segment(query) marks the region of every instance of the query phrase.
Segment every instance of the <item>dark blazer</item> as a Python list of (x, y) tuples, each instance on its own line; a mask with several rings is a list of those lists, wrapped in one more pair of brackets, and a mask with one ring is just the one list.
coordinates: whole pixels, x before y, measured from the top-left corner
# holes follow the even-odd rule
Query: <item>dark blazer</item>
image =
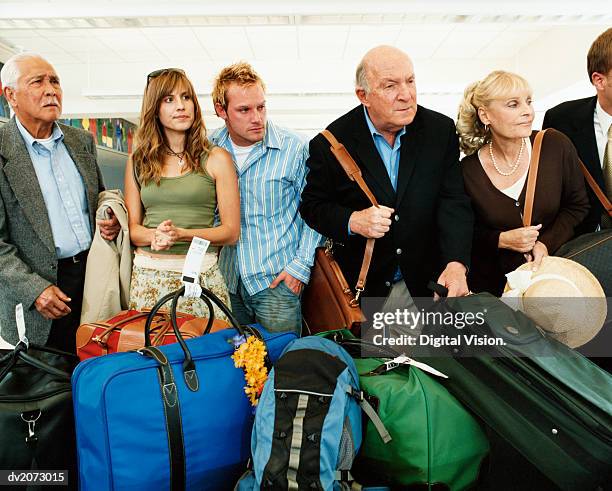
[[(545, 114), (542, 128), (554, 128), (565, 134), (572, 142), (578, 153), (579, 157), (601, 188), (606, 192), (602, 169), (602, 164), (599, 157), (594, 127), (594, 113), (597, 100), (597, 96), (564, 102), (548, 110)], [(576, 236), (594, 231), (600, 223), (603, 208), (594, 193), (587, 184), (587, 191), (591, 207), (590, 211), (583, 221), (576, 229)], [(608, 195), (611, 190), (607, 190)]]
[[(57, 283), (57, 259), (54, 241), (47, 211), (34, 167), (14, 117), (0, 129), (0, 321), (2, 337), (14, 345), (18, 340), (15, 319), (15, 305), (23, 303), (27, 337), (33, 343), (46, 344), (52, 321), (42, 317), (34, 307), (35, 300), (46, 287)], [(96, 150), (92, 135), (83, 130), (60, 124), (66, 147), (84, 181), (87, 193), (91, 230), (95, 230), (95, 214), (97, 206), (98, 193), (104, 189), (101, 174), (96, 161)]]
[[(435, 280), (448, 262), (457, 261), (469, 266), (473, 224), (473, 217), (469, 199), (465, 192), (459, 164), (458, 140), (453, 122), (450, 118), (420, 106), (412, 123), (406, 127), (406, 132), (401, 141), (400, 160), (397, 193), (393, 188), (385, 167), (379, 155), (366, 122), (363, 107), (360, 105), (330, 124), (328, 128), (347, 149), (361, 169), (365, 180), (380, 204), (395, 209), (390, 231), (381, 239), (377, 239), (364, 295), (385, 297), (388, 293), (398, 264), (412, 296), (432, 296), (427, 287), (428, 280)], [(310, 141), (309, 171), (306, 185), (303, 191), (300, 211), (307, 224), (320, 233), (342, 244), (334, 248), (335, 255), (351, 287), (355, 285), (362, 262), (366, 239), (359, 235), (348, 235), (348, 223), (351, 212), (369, 208), (371, 204), (355, 182), (350, 181), (331, 152), (329, 143), (320, 134)]]

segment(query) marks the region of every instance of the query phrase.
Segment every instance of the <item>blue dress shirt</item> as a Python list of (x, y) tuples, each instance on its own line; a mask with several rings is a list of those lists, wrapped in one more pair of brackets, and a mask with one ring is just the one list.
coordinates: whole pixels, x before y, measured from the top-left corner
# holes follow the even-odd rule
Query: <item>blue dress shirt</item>
[[(367, 108), (363, 107), (367, 125), (372, 136), (374, 144), (381, 158), (389, 176), (393, 189), (397, 191), (397, 186), (400, 158), (401, 138), (406, 132), (406, 127), (402, 128), (396, 135), (393, 147), (391, 147), (380, 132), (376, 129), (368, 115)], [(394, 275), (393, 281), (396, 282), (402, 279), (401, 270), (398, 268)]]
[(16, 123), (25, 143), (37, 176), (47, 211), (55, 244), (56, 254), (59, 259), (73, 256), (89, 248), (92, 240), (92, 235), (85, 184), (64, 143), (64, 136), (59, 126), (54, 124), (51, 138), (43, 144), (31, 135), (16, 117)]
[(406, 132), (406, 127), (402, 128), (396, 135), (393, 147), (391, 147), (380, 132), (375, 127), (369, 117), (366, 107), (363, 107), (367, 125), (372, 136), (374, 144), (382, 160), (390, 179), (394, 190), (397, 190), (397, 184), (400, 158), (401, 138)]

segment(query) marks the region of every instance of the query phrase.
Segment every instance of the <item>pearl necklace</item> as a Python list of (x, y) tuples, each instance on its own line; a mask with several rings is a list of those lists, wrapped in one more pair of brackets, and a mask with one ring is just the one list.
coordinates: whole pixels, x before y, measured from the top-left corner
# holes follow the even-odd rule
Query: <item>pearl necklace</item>
[(521, 146), (517, 158), (509, 172), (505, 172), (500, 169), (495, 159), (493, 152), (492, 139), (489, 143), (489, 153), (494, 167), (498, 173), (504, 176), (510, 176), (518, 169), (525, 144), (525, 140), (523, 137), (521, 140)]

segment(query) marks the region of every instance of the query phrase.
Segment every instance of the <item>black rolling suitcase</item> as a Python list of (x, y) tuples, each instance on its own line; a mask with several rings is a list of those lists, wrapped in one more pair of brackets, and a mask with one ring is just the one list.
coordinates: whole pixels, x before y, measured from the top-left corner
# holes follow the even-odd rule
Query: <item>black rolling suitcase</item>
[(489, 489), (529, 489), (602, 490), (612, 489), (612, 376), (575, 351), (543, 334), (523, 313), (515, 311), (492, 295), (484, 293), (467, 297), (447, 299), (438, 303), (435, 309), (444, 312), (485, 312), (482, 326), (475, 323), (462, 329), (442, 325), (426, 325), (422, 334), (433, 336), (485, 336), (502, 338), (506, 346), (486, 346), (470, 353), (464, 344), (435, 349), (420, 346), (417, 358), (449, 376), (443, 383), (455, 396), (486, 424), (491, 442), (490, 464), (488, 478), (491, 483)]

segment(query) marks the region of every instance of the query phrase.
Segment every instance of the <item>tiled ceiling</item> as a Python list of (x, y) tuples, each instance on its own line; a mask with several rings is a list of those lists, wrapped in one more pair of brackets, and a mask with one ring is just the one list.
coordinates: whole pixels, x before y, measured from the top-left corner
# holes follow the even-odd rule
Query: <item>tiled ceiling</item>
[(405, 47), (414, 59), (472, 58), (482, 56), (510, 58), (540, 35), (554, 27), (550, 25), (541, 25), (528, 32), (508, 30), (508, 25), (488, 24), (474, 29), (462, 24), (402, 25), (341, 24), (333, 25), (196, 27), (79, 29), (0, 29), (0, 42), (17, 51), (32, 50), (48, 56), (60, 54), (74, 57), (74, 63), (86, 62), (89, 57), (95, 60), (98, 56), (126, 62), (148, 61), (154, 56), (163, 59), (192, 56), (218, 62), (238, 58), (258, 60), (276, 60), (280, 58), (291, 60), (311, 59), (340, 60), (360, 56), (375, 44), (389, 44)]
[[(318, 110), (322, 120), (356, 100), (351, 96), (354, 67), (365, 51), (378, 44), (393, 44), (407, 51), (415, 61), (420, 92), (443, 112), (452, 113), (465, 84), (495, 68), (526, 70), (537, 93), (546, 98), (578, 82), (584, 70), (548, 88), (536, 69), (537, 61), (530, 59), (530, 53), (549, 47), (560, 60), (573, 55), (576, 59), (567, 66), (578, 67), (592, 38), (612, 23), (611, 1), (543, 1), (485, 2), (478, 0), (456, 2), (392, 1), (374, 2), (337, 0), (300, 2), (269, 0), (265, 2), (213, 1), (87, 1), (56, 0), (37, 2), (0, 0), (0, 51), (5, 58), (12, 53), (27, 50), (39, 52), (58, 67), (66, 91), (65, 111), (73, 114), (110, 113), (133, 117), (138, 113), (145, 74), (153, 69), (165, 66), (181, 66), (190, 74), (199, 93), (209, 94), (211, 80), (220, 67), (240, 59), (254, 64), (268, 82), (270, 106), (293, 121), (295, 126), (310, 130)], [(305, 92), (310, 94), (307, 104), (299, 104), (298, 100)], [(451, 108), (447, 101), (456, 99)]]

